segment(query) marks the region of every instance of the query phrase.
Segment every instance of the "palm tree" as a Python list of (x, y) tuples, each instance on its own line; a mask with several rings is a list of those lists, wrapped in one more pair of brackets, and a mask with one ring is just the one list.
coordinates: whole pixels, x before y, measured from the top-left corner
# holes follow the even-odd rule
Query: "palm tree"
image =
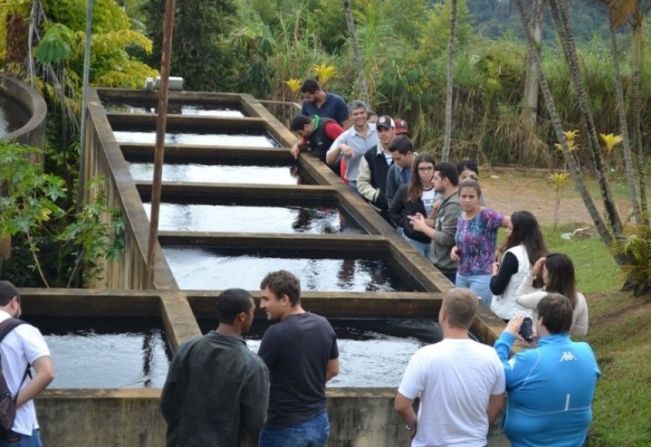
[(607, 172), (603, 162), (599, 140), (589, 103), (589, 99), (580, 70), (575, 42), (569, 22), (569, 14), (566, 0), (549, 0), (552, 13), (569, 68), (573, 85), (577, 96), (579, 108), (587, 126), (588, 142), (598, 180), (602, 199), (610, 227), (615, 234), (620, 234), (622, 230), (622, 224), (611, 193), (607, 178)]
[(648, 225), (650, 217), (647, 201), (646, 184), (646, 158), (643, 150), (641, 136), (641, 114), (642, 106), (640, 84), (640, 71), (643, 40), (642, 24), (644, 15), (642, 12), (639, 1), (635, 1), (635, 9), (631, 18), (633, 31), (632, 50), (631, 85), (631, 93), (633, 104), (632, 111), (633, 121), (632, 125), (634, 134), (633, 143), (637, 157), (638, 178), (640, 198), (641, 211), (643, 222)]
[[(526, 120), (530, 125), (533, 132), (536, 122), (539, 97), (539, 91), (538, 82), (532, 60), (529, 56), (527, 63), (527, 67), (523, 97), (522, 108)], [(543, 12), (544, 0), (533, 0), (533, 13), (529, 24), (530, 30), (538, 46), (542, 40), (542, 34)]]
[(343, 2), (349, 36), (351, 48), (353, 53), (353, 58), (356, 66), (360, 91), (360, 98), (369, 105), (370, 103), (370, 99), (365, 75), (364, 62), (358, 47), (357, 42), (355, 28), (352, 11), (351, 2), (350, 0), (344, 0)]
[[(607, 227), (586, 187), (578, 167), (571, 152), (561, 124), (560, 118), (545, 75), (542, 68), (540, 49), (536, 44), (535, 40), (530, 31), (529, 24), (529, 20), (524, 9), (523, 0), (516, 0), (516, 5), (518, 9), (530, 56), (534, 64), (534, 68), (536, 73), (545, 105), (552, 125), (557, 138), (560, 143), (563, 156), (571, 174), (576, 187), (591, 217), (599, 235), (606, 245), (611, 246), (614, 241), (614, 237)], [(619, 256), (613, 255), (618, 263), (621, 263), (623, 259)]]
[(623, 87), (620, 65), (620, 56), (617, 43), (616, 29), (626, 23), (628, 15), (632, 14), (631, 7), (637, 0), (624, 1), (604, 0), (608, 8), (609, 18), (609, 26), (611, 41), (611, 50), (615, 75), (615, 89), (618, 113), (620, 124), (620, 133), (623, 139), (623, 149), (626, 175), (628, 183), (628, 187), (635, 221), (639, 224), (641, 223), (640, 205), (638, 200), (634, 169), (631, 153), (631, 141), (629, 136)]
[(442, 152), (442, 161), (448, 161), (450, 152), (452, 128), (453, 84), (456, 48), (456, 44), (458, 1), (456, 0), (451, 0), (450, 21), (450, 33), (448, 49), (447, 79), (446, 84), (446, 98), (445, 121), (445, 127), (444, 140)]

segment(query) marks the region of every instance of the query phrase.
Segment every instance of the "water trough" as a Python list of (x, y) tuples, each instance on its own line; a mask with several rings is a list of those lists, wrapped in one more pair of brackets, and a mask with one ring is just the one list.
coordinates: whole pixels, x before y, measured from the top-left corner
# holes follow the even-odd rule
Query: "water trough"
[[(170, 138), (166, 151), (162, 197), (164, 213), (155, 258), (155, 290), (143, 291), (148, 227), (147, 206), (151, 193), (151, 180), (145, 175), (153, 158), (155, 92), (104, 89), (92, 91), (88, 107), (87, 164), (83, 168), (85, 178), (103, 175), (110, 204), (124, 210), (127, 248), (120, 260), (108, 264), (103, 278), (96, 281), (92, 291), (25, 291), (26, 314), (86, 318), (111, 315), (117, 324), (120, 317), (137, 316), (143, 319), (143, 330), (157, 329), (146, 321), (158, 320), (170, 349), (214, 326), (214, 306), (220, 290), (231, 286), (248, 287), (257, 298), (257, 284), (266, 271), (287, 267), (303, 276), (303, 306), (342, 324), (341, 334), (357, 331), (359, 342), (380, 350), (383, 341), (405, 352), (437, 337), (434, 330), (427, 340), (412, 336), (395, 339), (396, 334), (409, 334), (409, 326), (434, 318), (438, 311), (441, 293), (452, 285), (408, 244), (366, 203), (347, 189), (328, 167), (309, 155), (294, 162), (287, 150), (294, 137), (260, 103), (248, 95), (195, 92), (171, 92), (167, 134), (200, 135), (188, 139)], [(53, 445), (69, 444), (72, 434), (50, 427), (57, 413), (80, 419), (102, 435), (103, 443), (87, 439), (84, 445), (161, 445), (164, 427), (156, 411), (158, 388), (116, 389), (109, 384), (95, 390), (53, 389), (40, 399), (45, 438)], [(391, 408), (396, 380), (369, 388), (369, 383), (352, 381), (353, 388), (329, 387), (328, 394), (333, 434), (330, 445), (401, 445), (408, 437)], [(471, 327), (473, 336), (489, 344), (504, 324), (484, 309)], [(107, 421), (135, 417), (144, 424), (127, 424), (117, 434), (101, 429), (98, 414), (110, 411)], [(254, 219), (256, 209), (272, 216), (260, 225), (237, 225), (237, 220)], [(230, 265), (223, 276), (212, 275), (218, 265)], [(315, 221), (322, 217), (327, 224), (307, 225), (305, 215)], [(258, 171), (257, 175), (252, 167), (280, 168), (285, 171)], [(404, 367), (404, 358), (390, 368), (400, 372)], [(274, 174), (285, 179), (281, 182), (263, 181)], [(224, 109), (241, 112), (222, 116), (215, 112)], [(210, 111), (215, 113), (188, 113), (183, 110)], [(252, 143), (249, 137), (253, 136), (265, 144)], [(370, 368), (362, 362), (359, 369)]]

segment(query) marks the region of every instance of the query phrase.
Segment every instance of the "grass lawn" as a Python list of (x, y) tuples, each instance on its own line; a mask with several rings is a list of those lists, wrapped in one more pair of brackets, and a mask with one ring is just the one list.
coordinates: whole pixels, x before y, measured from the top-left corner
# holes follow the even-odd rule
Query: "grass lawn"
[(583, 240), (566, 240), (559, 237), (562, 232), (572, 230), (562, 228), (557, 232), (544, 228), (546, 244), (551, 251), (563, 252), (572, 258), (577, 272), (577, 288), (586, 295), (590, 314), (589, 332), (585, 340), (589, 342), (595, 351), (602, 374), (593, 407), (593, 423), (591, 427), (588, 445), (592, 447), (612, 446), (651, 447), (651, 297), (635, 298), (630, 294), (618, 291), (622, 283), (622, 277), (615, 263), (602, 242), (598, 238)]

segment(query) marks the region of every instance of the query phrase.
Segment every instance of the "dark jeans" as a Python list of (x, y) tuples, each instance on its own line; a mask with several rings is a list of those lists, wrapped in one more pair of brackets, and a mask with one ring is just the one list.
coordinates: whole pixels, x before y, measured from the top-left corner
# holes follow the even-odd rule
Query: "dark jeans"
[(33, 431), (32, 436), (29, 436), (17, 433), (12, 432), (8, 434), (4, 437), (0, 439), (0, 447), (42, 447), (42, 441), (41, 443), (40, 433), (38, 429)]
[(324, 411), (315, 417), (307, 421), (301, 423), (295, 426), (283, 428), (272, 428), (266, 427), (261, 431), (259, 439), (258, 447), (324, 447), (329, 437), (329, 425), (327, 413), (328, 412)]

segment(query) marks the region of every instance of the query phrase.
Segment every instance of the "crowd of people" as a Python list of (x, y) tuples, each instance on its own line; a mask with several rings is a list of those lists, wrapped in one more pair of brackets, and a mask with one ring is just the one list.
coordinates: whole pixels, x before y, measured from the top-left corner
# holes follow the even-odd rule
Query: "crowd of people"
[[(588, 311), (585, 297), (577, 291), (572, 261), (561, 253), (548, 253), (537, 219), (527, 210), (507, 215), (487, 207), (479, 181), (479, 169), (473, 161), (437, 162), (428, 154), (415, 152), (405, 120), (382, 116), (370, 122), (371, 111), (362, 101), (353, 101), (348, 108), (339, 96), (323, 91), (315, 80), (307, 80), (302, 87), (304, 101), (301, 113), (292, 120), (291, 128), (300, 138), (290, 152), (296, 157), (307, 150), (326, 163), (355, 191), (376, 208), (415, 249), (457, 286), (445, 292), (437, 319), (443, 334), (443, 341), (419, 349), (410, 360), (396, 394), (394, 408), (412, 437), (411, 446), (486, 446), (489, 427), (503, 414), (503, 429), (513, 446), (583, 446), (592, 418), (592, 402), (600, 372), (589, 344), (570, 340), (571, 335), (585, 336), (588, 329)], [(181, 345), (174, 355), (161, 396), (161, 411), (167, 423), (167, 447), (237, 446), (256, 441), (262, 447), (324, 446), (330, 436), (324, 385), (339, 373), (339, 354), (335, 332), (327, 319), (302, 309), (300, 281), (290, 272), (282, 270), (269, 273), (260, 283), (260, 307), (275, 323), (265, 331), (257, 355), (250, 351), (242, 337), (252, 325), (256, 303), (247, 291), (233, 288), (220, 293), (217, 306), (218, 328)], [(0, 341), (1, 373), (16, 411), (11, 427), (0, 434), (0, 446), (42, 446), (33, 400), (55, 377), (48, 347), (38, 329), (19, 320), (22, 307), (18, 290), (8, 281), (0, 281)], [(493, 347), (472, 340), (468, 333), (480, 305), (488, 307), (507, 324)], [(497, 231), (504, 227), (508, 234), (502, 247), (497, 247)], [(512, 356), (512, 347), (518, 339), (529, 346)], [(524, 338), (520, 331), (527, 323), (533, 325), (533, 336)], [(418, 413), (412, 404), (418, 398)], [(36, 374), (29, 378), (30, 365)]]

